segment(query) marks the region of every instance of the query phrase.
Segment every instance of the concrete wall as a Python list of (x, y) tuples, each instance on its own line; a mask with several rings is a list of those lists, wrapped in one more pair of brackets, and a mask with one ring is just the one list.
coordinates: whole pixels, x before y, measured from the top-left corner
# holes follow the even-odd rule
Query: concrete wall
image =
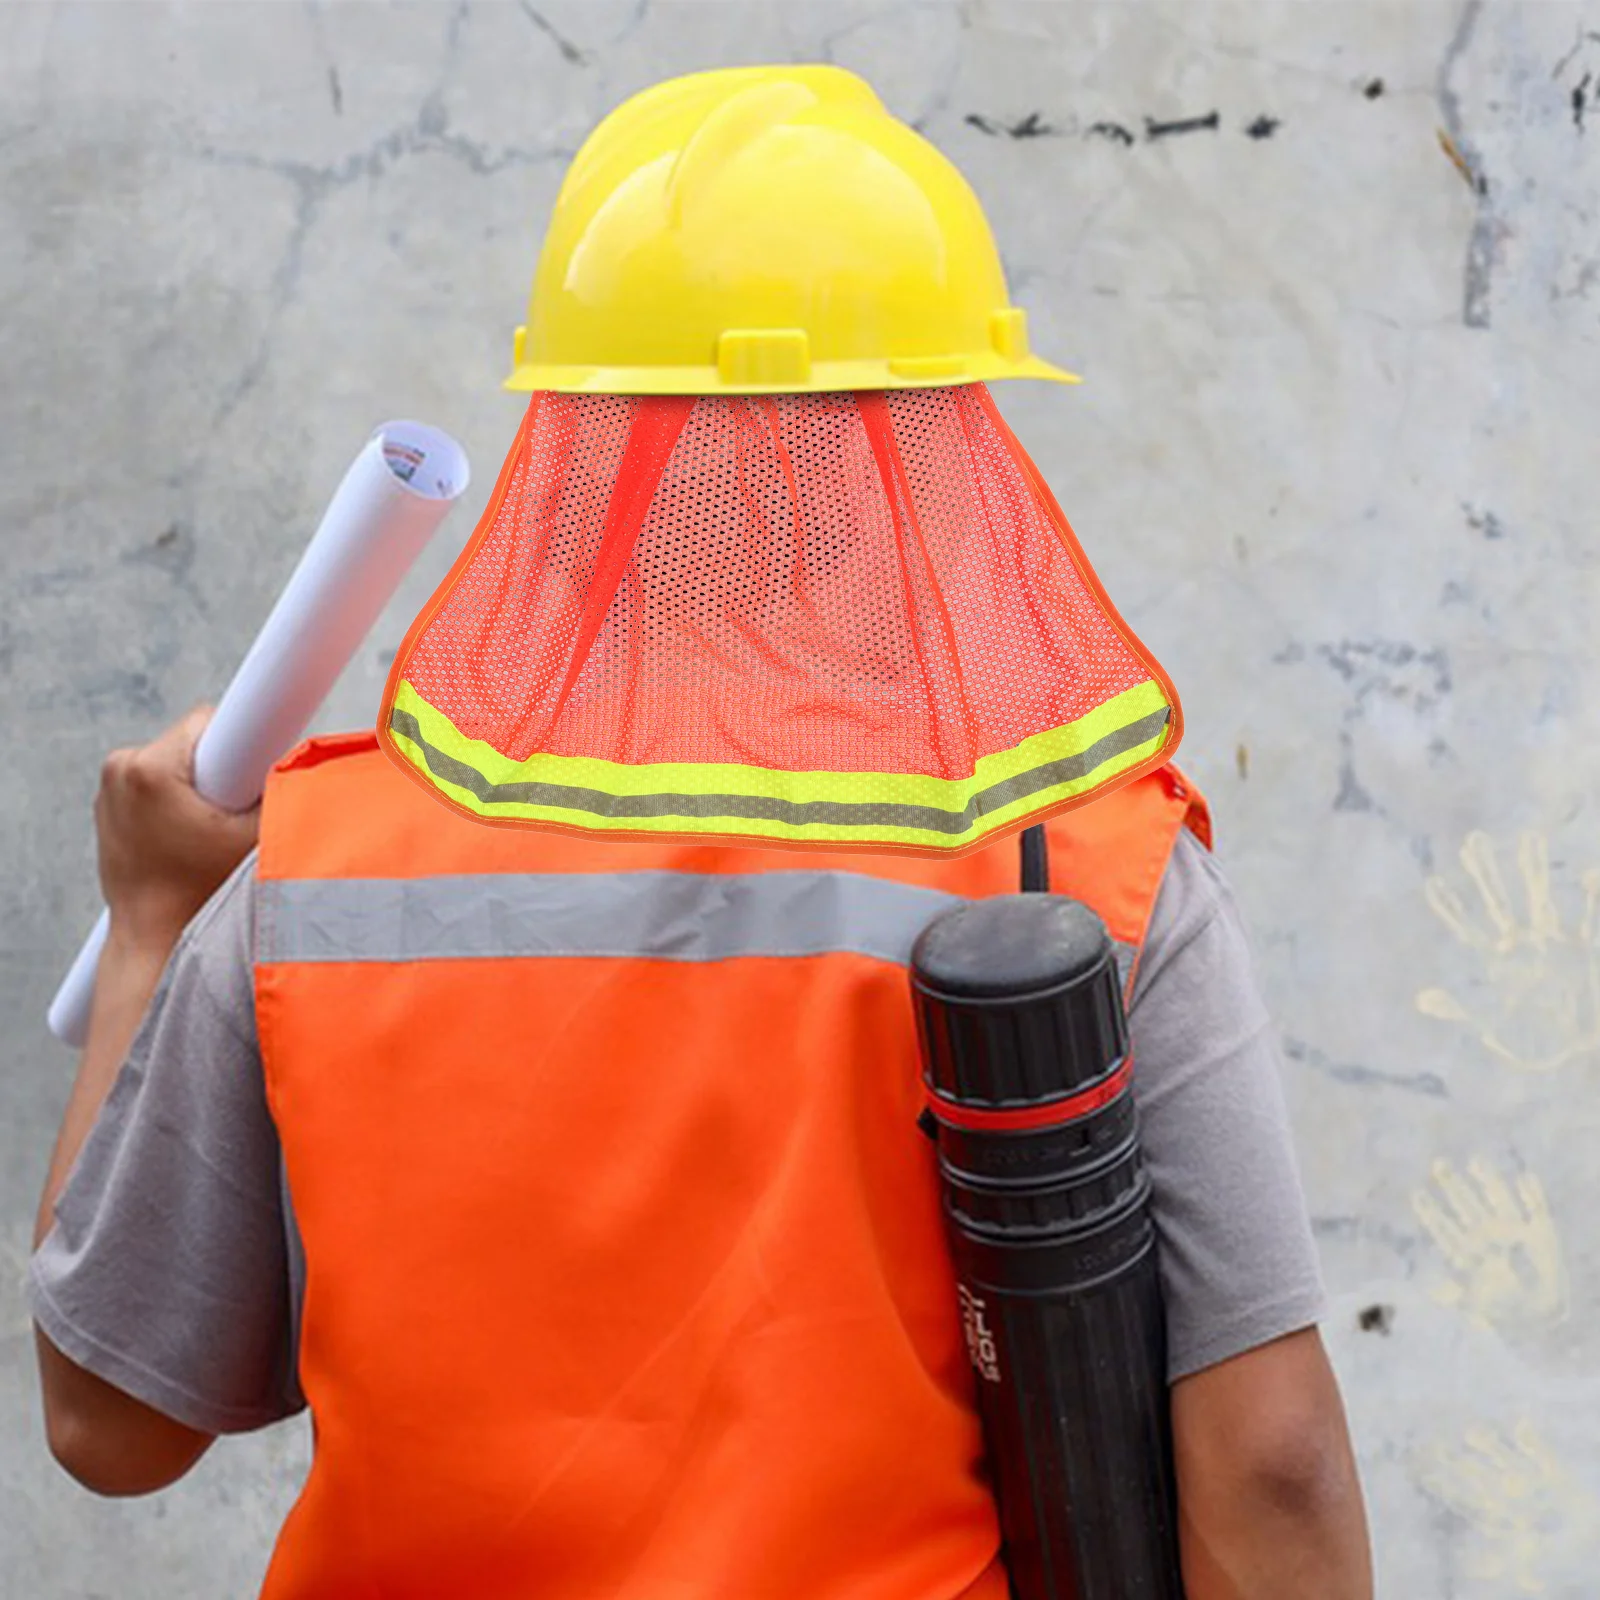
[(38, 1597), (248, 1595), (305, 1459), (299, 1429), (220, 1447), (189, 1484), (146, 1504), (98, 1505), (52, 1471), (40, 1443), (21, 1283), (30, 1215), (72, 1063), (41, 1031), (41, 1010), (96, 904), (87, 811), (102, 750), (145, 735), (223, 681), (353, 449), (382, 416), (416, 414), (456, 430), (476, 458), (476, 487), (324, 709), (325, 726), (370, 719), (389, 650), (469, 529), (516, 424), (517, 402), (497, 392), (548, 205), (583, 132), (623, 95), (663, 75), (718, 63), (825, 58), (859, 69), (966, 169), (989, 208), (1038, 345), (1090, 376), (1081, 392), (1012, 389), (1001, 396), (1126, 612), (1175, 674), (1191, 720), (1185, 762), (1210, 794), (1285, 1043), (1289, 1089), (1335, 1308), (1327, 1332), (1347, 1392), (1372, 1504), (1384, 1594), (1415, 1597), (1600, 1594), (1600, 1175), (1600, 807), (1600, 555), (1592, 474), (1600, 397), (1600, 8), (1581, 4), (1012, 3), (828, 5), (746, 3), (122, 4), (0, 8), (0, 646), (7, 752), (0, 771), (0, 1539), (0, 1592)]

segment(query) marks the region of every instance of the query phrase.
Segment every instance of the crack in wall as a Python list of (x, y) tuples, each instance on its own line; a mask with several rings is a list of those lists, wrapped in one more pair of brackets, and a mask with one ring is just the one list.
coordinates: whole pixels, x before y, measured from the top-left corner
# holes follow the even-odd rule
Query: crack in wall
[(1491, 326), (1493, 277), (1498, 226), (1490, 184), (1482, 177), (1485, 165), (1476, 146), (1465, 130), (1459, 96), (1453, 83), (1454, 73), (1472, 42), (1482, 8), (1482, 0), (1466, 0), (1452, 38), (1441, 61), (1436, 78), (1436, 97), (1445, 133), (1472, 173), (1479, 175), (1475, 216), (1468, 240), (1463, 274), (1462, 321), (1466, 327), (1485, 329)]
[[(504, 146), (496, 150), (450, 130), (449, 113), (443, 102), (443, 80), (424, 99), (412, 121), (380, 136), (364, 149), (324, 165), (222, 150), (206, 145), (185, 152), (203, 163), (264, 173), (290, 182), (295, 192), (294, 212), (288, 235), (268, 287), (267, 307), (259, 340), (239, 374), (225, 390), (212, 419), (213, 431), (225, 424), (261, 380), (267, 365), (275, 332), (301, 281), (306, 244), (327, 198), (357, 182), (376, 182), (401, 161), (417, 155), (437, 154), (462, 163), (474, 176), (492, 176), (511, 167), (570, 161), (575, 151), (558, 143), (543, 147)], [(464, 5), (455, 17), (447, 44), (453, 56)]]
[[(855, 71), (840, 56), (848, 40), (868, 30), (882, 27), (904, 16), (905, 31), (914, 36), (927, 16), (951, 15), (958, 35), (972, 27), (968, 0), (962, 0), (955, 6), (930, 4), (925, 0), (905, 0), (900, 4), (851, 19), (816, 36), (814, 44), (806, 31), (792, 28), (786, 16), (781, 22), (785, 40), (797, 61), (810, 58)], [(917, 132), (925, 134), (932, 123), (951, 111), (955, 88), (965, 63), (959, 48), (942, 49), (938, 74), (929, 74), (930, 86), (914, 107), (897, 103), (891, 108)]]
[(1450, 1098), (1448, 1086), (1436, 1072), (1424, 1071), (1407, 1073), (1382, 1070), (1358, 1063), (1336, 1061), (1308, 1042), (1287, 1036), (1282, 1042), (1284, 1054), (1287, 1058), (1337, 1082), (1365, 1088), (1392, 1088), (1431, 1098)]
[(583, 66), (588, 64), (588, 54), (564, 35), (538, 10), (527, 0), (519, 0), (519, 9), (538, 30), (551, 40), (561, 55), (570, 65)]

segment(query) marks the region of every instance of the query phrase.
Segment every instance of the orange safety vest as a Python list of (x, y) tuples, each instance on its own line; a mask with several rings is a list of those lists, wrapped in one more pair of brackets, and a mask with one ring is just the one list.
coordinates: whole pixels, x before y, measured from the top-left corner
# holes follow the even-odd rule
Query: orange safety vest
[[(265, 795), (259, 864), (256, 994), (265, 1075), (307, 1263), (299, 1369), (315, 1424), (315, 1459), (265, 1580), (266, 1600), (1004, 1600), (1007, 1592), (940, 1211), (934, 1149), (916, 1126), (923, 1101), (905, 963), (916, 932), (954, 899), (1014, 891), (1019, 876), (1013, 840), (956, 860), (591, 840), (476, 825), (435, 804), (362, 736), (312, 741), (281, 764)], [(1204, 803), (1170, 767), (1049, 823), (1054, 888), (1087, 901), (1136, 953), (1173, 843), (1185, 822), (1205, 838)]]

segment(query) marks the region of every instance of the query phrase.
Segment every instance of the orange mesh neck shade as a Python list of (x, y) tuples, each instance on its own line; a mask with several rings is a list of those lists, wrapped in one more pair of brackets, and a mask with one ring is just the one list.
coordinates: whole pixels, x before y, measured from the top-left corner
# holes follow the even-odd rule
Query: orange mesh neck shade
[(640, 836), (957, 853), (1095, 796), (1169, 760), (1182, 728), (1170, 682), (1111, 607), (1054, 500), (980, 384), (953, 388), (765, 397), (534, 396), (485, 514), (454, 569), (413, 625), (390, 675), (379, 732), (392, 758), (454, 807), (489, 822)]

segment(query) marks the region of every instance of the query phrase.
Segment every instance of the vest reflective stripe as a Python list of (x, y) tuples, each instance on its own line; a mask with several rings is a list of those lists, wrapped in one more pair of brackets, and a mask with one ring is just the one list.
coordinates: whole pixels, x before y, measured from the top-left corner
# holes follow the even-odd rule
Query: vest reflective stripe
[[(906, 965), (916, 936), (935, 916), (963, 902), (962, 896), (852, 873), (793, 871), (754, 875), (646, 871), (623, 874), (474, 874), (405, 879), (266, 880), (257, 889), (257, 959), (263, 962), (377, 962), (554, 957), (600, 957), (707, 962), (747, 957), (792, 958), (843, 952)], [(1118, 943), (1118, 960), (1126, 972), (1134, 947)]]
[(716, 961), (745, 956), (801, 957), (841, 951), (904, 964), (919, 930), (960, 899), (938, 891), (849, 873), (800, 871), (758, 875), (717, 875), (664, 871), (619, 874), (494, 874), (405, 879), (288, 880), (261, 883), (258, 900), (258, 950), (261, 961), (405, 961), (539, 957), (597, 957)]

